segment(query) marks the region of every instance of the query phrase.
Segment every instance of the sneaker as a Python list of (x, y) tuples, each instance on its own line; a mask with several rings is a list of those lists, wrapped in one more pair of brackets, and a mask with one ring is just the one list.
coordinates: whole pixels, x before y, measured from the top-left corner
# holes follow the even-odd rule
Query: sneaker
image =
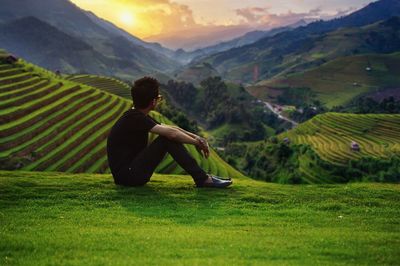
[(212, 175), (210, 175), (212, 180), (212, 183), (208, 183), (198, 184), (195, 186), (200, 187), (209, 187), (222, 188), (227, 187), (232, 184), (232, 180), (230, 178), (228, 179), (224, 179), (220, 177)]

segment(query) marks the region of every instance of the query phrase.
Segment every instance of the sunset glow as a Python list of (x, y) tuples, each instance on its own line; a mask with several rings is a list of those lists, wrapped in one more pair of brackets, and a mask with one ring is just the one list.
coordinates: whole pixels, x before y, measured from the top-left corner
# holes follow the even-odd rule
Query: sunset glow
[(321, 0), (296, 0), (282, 2), (277, 0), (258, 0), (240, 1), (218, 0), (98, 0), (70, 0), (81, 8), (91, 11), (100, 17), (108, 20), (132, 34), (143, 39), (153, 36), (161, 35), (166, 36), (173, 36), (188, 30), (193, 34), (202, 34), (206, 31), (212, 31), (217, 27), (245, 27), (264, 30), (271, 28), (292, 24), (302, 19), (326, 19), (353, 11), (373, 1), (374, 0), (356, 0), (352, 1), (342, 0), (325, 1)]
[(136, 21), (134, 14), (128, 11), (125, 11), (120, 14), (120, 21), (127, 26), (133, 26), (135, 23), (135, 19)]

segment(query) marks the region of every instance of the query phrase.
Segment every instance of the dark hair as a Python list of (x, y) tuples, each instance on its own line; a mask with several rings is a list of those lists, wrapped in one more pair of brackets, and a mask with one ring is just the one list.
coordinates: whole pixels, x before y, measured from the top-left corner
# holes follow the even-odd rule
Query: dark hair
[(149, 77), (148, 78), (147, 76), (140, 79), (136, 80), (131, 88), (131, 94), (132, 98), (135, 108), (147, 108), (152, 100), (157, 98), (159, 94), (159, 83), (155, 78)]

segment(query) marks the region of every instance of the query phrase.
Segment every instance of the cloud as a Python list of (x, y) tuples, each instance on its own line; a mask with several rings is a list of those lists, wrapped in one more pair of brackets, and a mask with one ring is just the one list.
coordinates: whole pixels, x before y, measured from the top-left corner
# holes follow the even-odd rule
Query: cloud
[(113, 0), (132, 10), (142, 23), (136, 27), (142, 26), (145, 29), (146, 35), (155, 35), (161, 33), (166, 33), (180, 31), (184, 29), (196, 27), (198, 26), (193, 17), (193, 12), (189, 6), (177, 3), (167, 0)]
[(344, 10), (337, 10), (337, 12), (333, 14), (324, 13), (321, 8), (316, 8), (312, 9), (307, 12), (303, 12), (297, 13), (290, 10), (285, 13), (277, 14), (270, 12), (270, 7), (247, 7), (245, 8), (235, 9), (236, 14), (244, 19), (242, 22), (259, 28), (271, 28), (284, 26), (292, 24), (304, 19), (304, 20), (329, 19), (340, 16), (346, 15), (357, 8), (351, 8)]

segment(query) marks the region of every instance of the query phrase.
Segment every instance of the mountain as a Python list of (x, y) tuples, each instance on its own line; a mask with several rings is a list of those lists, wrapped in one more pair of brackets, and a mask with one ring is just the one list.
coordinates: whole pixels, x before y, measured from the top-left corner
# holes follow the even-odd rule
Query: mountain
[(205, 47), (215, 45), (222, 41), (228, 41), (234, 38), (241, 36), (247, 32), (251, 31), (253, 29), (251, 27), (243, 25), (221, 26), (200, 26), (195, 28), (191, 28), (174, 32), (163, 33), (158, 35), (146, 37), (145, 40), (149, 42), (156, 42), (161, 43), (167, 47), (171, 49), (183, 49), (187, 51), (193, 51)]
[(380, 0), (375, 2), (371, 3), (365, 7), (346, 16), (327, 21), (320, 21), (309, 24), (308, 26), (304, 28), (304, 32), (311, 33), (319, 33), (328, 32), (343, 27), (359, 27), (374, 23), (378, 21), (387, 19), (393, 16), (398, 16), (400, 13), (400, 0)]
[[(79, 39), (89, 45), (93, 50), (106, 57), (114, 58), (124, 61), (132, 61), (134, 65), (138, 66), (138, 71), (128, 72), (123, 67), (116, 69), (115, 74), (121, 77), (136, 77), (140, 76), (144, 73), (151, 74), (157, 72), (166, 72), (174, 70), (180, 63), (161, 53), (163, 49), (159, 47), (158, 52), (155, 44), (148, 44), (132, 36), (111, 24), (79, 8), (68, 0), (43, 0), (39, 2), (34, 0), (22, 0), (18, 1), (8, 0), (1, 0), (2, 7), (0, 11), (0, 22), (7, 23), (26, 17), (34, 17), (52, 26), (62, 32), (74, 38)], [(45, 53), (55, 53), (58, 51), (42, 51), (38, 50), (38, 52)], [(8, 51), (18, 54), (19, 51), (10, 50)], [(103, 72), (102, 74), (109, 74), (109, 72)], [(74, 64), (67, 61), (67, 64)], [(47, 32), (42, 32), (43, 36)], [(28, 56), (27, 59), (33, 59)], [(67, 71), (68, 69), (60, 68)]]
[(117, 36), (121, 36), (125, 38), (134, 44), (139, 45), (172, 58), (174, 57), (175, 53), (176, 52), (172, 50), (164, 47), (161, 44), (153, 42), (153, 43), (149, 42), (146, 42), (140, 39), (120, 28), (108, 21), (98, 17), (90, 11), (86, 11), (87, 16), (95, 23), (109, 32)]
[(190, 63), (193, 59), (193, 61), (197, 61), (206, 56), (216, 53), (225, 51), (234, 48), (243, 46), (249, 44), (253, 43), (265, 37), (272, 36), (276, 34), (302, 26), (309, 24), (305, 20), (301, 20), (297, 22), (297, 23), (283, 27), (276, 28), (269, 30), (257, 30), (248, 32), (241, 36), (224, 42), (221, 42), (215, 45), (209, 46), (202, 48), (189, 52), (184, 51), (183, 49), (178, 49), (175, 53), (175, 57), (173, 57), (183, 63)]
[(186, 67), (183, 68), (183, 70), (178, 71), (174, 78), (179, 81), (183, 81), (192, 83), (195, 85), (199, 85), (201, 81), (206, 79), (210, 77), (219, 76), (221, 76), (220, 75), (217, 70), (212, 67), (211, 65), (207, 63), (203, 63), (203, 64), (190, 65)]
[[(400, 82), (400, 52), (390, 54), (371, 54), (357, 55), (337, 58), (318, 67), (296, 74), (283, 75), (276, 78), (263, 81), (256, 85), (247, 87), (247, 89), (250, 93), (258, 98), (271, 102), (287, 104), (291, 89), (301, 90), (303, 88), (310, 88), (312, 96), (308, 103), (311, 104), (314, 100), (318, 100), (325, 106), (329, 108), (336, 106), (345, 105), (355, 98), (366, 93), (381, 91), (382, 89), (393, 88), (399, 88)], [(383, 93), (388, 97), (395, 94), (393, 90), (387, 90), (391, 93)], [(283, 99), (285, 103), (281, 102)]]
[[(109, 173), (106, 150), (106, 138), (111, 127), (124, 112), (132, 107), (132, 102), (88, 85), (67, 80), (37, 66), (21, 60), (13, 64), (7, 63), (4, 59), (8, 54), (0, 50), (0, 169), (14, 169), (48, 171)], [(225, 162), (213, 151), (208, 159), (203, 158), (191, 144), (187, 149), (204, 170), (217, 175), (228, 176), (242, 176)], [(185, 173), (182, 169), (168, 155), (156, 170), (161, 173)], [(156, 112), (151, 112), (152, 117), (163, 123), (172, 124), (164, 116)], [(151, 139), (156, 137), (152, 134)]]
[(324, 63), (320, 56), (312, 58), (301, 56), (305, 52), (310, 52), (318, 43), (323, 38), (330, 32), (343, 28), (360, 27), (368, 25), (400, 14), (400, 2), (397, 0), (382, 0), (370, 4), (362, 9), (347, 16), (328, 21), (319, 21), (290, 31), (286, 31), (260, 40), (255, 43), (212, 55), (199, 61), (210, 63), (225, 78), (237, 82), (249, 82), (254, 81), (254, 71), (256, 67), (259, 74), (256, 80), (260, 80), (270, 78), (284, 71), (297, 65), (301, 65), (302, 70)]
[(78, 72), (102, 74), (114, 75), (119, 73), (119, 71), (124, 71), (130, 73), (144, 74), (143, 68), (131, 61), (107, 57), (98, 52), (92, 47), (78, 38), (73, 37), (34, 17), (26, 17), (4, 24), (0, 25), (0, 43), (1, 47), (11, 51), (19, 56), (28, 58), (34, 63), (45, 67), (53, 71), (60, 70), (72, 73)]

